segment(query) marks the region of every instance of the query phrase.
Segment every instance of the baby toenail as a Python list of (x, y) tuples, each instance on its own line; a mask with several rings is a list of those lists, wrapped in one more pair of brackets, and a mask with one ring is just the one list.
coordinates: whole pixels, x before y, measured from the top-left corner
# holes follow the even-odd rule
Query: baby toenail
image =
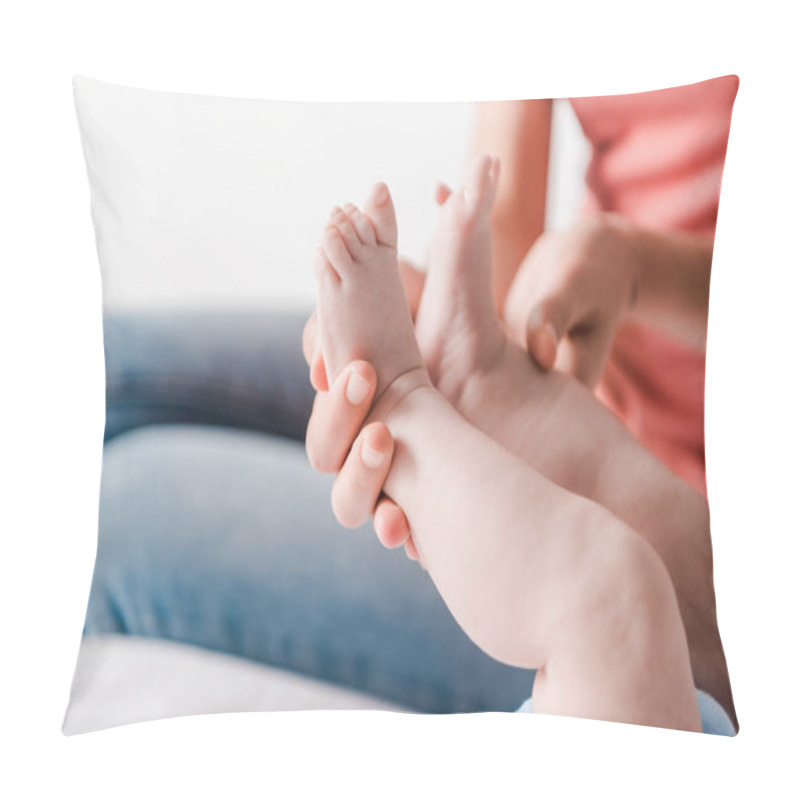
[(353, 372), (348, 379), (346, 387), (346, 397), (351, 404), (357, 406), (361, 405), (366, 399), (370, 390), (370, 384), (362, 377), (357, 373)]
[(361, 457), (364, 464), (371, 469), (376, 469), (382, 466), (385, 460), (385, 455), (369, 446), (366, 442), (364, 442), (361, 449)]

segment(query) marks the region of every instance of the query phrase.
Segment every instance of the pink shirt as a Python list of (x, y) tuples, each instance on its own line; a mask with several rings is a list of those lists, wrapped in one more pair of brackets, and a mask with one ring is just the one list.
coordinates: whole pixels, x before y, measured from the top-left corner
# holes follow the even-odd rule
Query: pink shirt
[[(587, 213), (610, 211), (621, 213), (647, 230), (714, 233), (733, 104), (740, 83), (736, 76), (728, 76), (686, 86), (638, 94), (574, 99), (570, 100), (593, 150), (586, 177), (588, 189)], [(620, 326), (597, 394), (651, 451), (704, 494), (705, 490), (704, 404), (705, 352), (694, 350), (653, 329), (627, 321)]]

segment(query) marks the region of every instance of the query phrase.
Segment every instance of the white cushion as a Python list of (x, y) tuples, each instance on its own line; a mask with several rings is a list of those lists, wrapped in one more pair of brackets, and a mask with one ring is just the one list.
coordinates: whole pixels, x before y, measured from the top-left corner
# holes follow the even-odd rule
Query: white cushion
[(124, 724), (196, 714), (249, 711), (335, 710), (364, 710), (405, 711), (402, 707), (373, 698), (368, 695), (239, 658), (169, 641), (122, 635), (84, 637), (81, 645), (63, 732), (70, 735), (105, 729)]

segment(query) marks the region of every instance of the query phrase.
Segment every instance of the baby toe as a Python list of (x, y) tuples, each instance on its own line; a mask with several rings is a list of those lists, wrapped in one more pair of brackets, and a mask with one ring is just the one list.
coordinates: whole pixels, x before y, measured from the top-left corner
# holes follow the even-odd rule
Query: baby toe
[(322, 250), (335, 271), (340, 277), (350, 269), (352, 268), (353, 260), (347, 247), (337, 226), (330, 224), (323, 230), (322, 241)]
[(344, 210), (338, 206), (334, 206), (331, 211), (327, 223), (328, 225), (336, 227), (342, 220), (347, 219)]
[(353, 225), (349, 217), (344, 213), (339, 217), (335, 223), (335, 227), (339, 232), (351, 257), (355, 260), (359, 257), (362, 247), (362, 242)]
[(361, 241), (365, 245), (372, 246), (376, 244), (376, 239), (375, 230), (369, 219), (356, 207), (352, 205), (347, 205), (344, 209)]
[(392, 199), (387, 186), (380, 182), (372, 190), (365, 204), (365, 211), (374, 226), (378, 243), (391, 247), (397, 247), (398, 233), (396, 216)]

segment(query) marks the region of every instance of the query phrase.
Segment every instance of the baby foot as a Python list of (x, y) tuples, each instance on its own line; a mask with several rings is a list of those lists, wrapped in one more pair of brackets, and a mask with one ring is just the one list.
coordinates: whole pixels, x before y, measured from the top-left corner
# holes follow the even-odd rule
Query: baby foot
[(315, 264), (318, 280), (318, 305), (320, 341), (329, 381), (333, 382), (343, 367), (354, 360), (361, 359), (371, 362), (377, 373), (376, 404), (389, 387), (395, 385), (402, 376), (410, 376), (403, 383), (407, 390), (429, 382), (414, 333), (413, 325), (398, 268), (396, 215), (389, 192), (385, 185), (379, 183), (373, 190), (365, 206), (366, 215), (352, 204), (334, 209), (323, 233)]
[[(471, 164), (463, 189), (453, 192), (441, 186), (437, 199), (442, 208), (430, 249), (425, 284), (416, 317), (416, 332), (424, 363), (436, 388), (446, 397), (467, 420), (512, 450), (525, 442), (526, 455), (533, 452), (532, 465), (558, 484), (568, 475), (573, 482), (564, 487), (582, 494), (586, 482), (595, 478), (589, 467), (580, 475), (557, 433), (562, 427), (552, 425), (555, 408), (564, 424), (570, 422), (573, 405), (562, 398), (566, 377), (555, 373), (544, 374), (534, 367), (526, 351), (509, 339), (498, 317), (493, 296), (491, 222), (490, 217), (499, 175), (499, 160), (484, 155)], [(524, 427), (509, 423), (524, 409)]]
[(499, 160), (484, 155), (472, 164), (463, 188), (453, 193), (441, 186), (438, 198), (442, 208), (429, 253), (427, 278), (416, 320), (416, 334), (425, 363), (435, 386), (456, 405), (468, 379), (489, 369), (496, 363), (507, 342), (494, 306), (491, 271), (491, 234), (490, 215), (499, 175)]

